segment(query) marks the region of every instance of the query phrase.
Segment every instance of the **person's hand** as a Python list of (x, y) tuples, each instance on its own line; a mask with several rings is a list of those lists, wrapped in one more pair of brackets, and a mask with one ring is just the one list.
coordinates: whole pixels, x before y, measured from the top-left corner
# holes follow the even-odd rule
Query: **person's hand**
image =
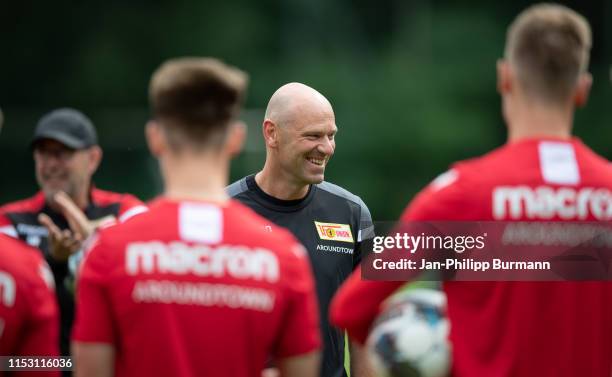
[(96, 227), (85, 215), (69, 196), (63, 192), (58, 192), (54, 197), (55, 202), (60, 208), (69, 225), (70, 229), (62, 230), (53, 222), (49, 216), (41, 213), (38, 218), (39, 222), (47, 228), (49, 233), (49, 250), (53, 258), (60, 261), (66, 261), (68, 257), (80, 249), (84, 240), (86, 240), (94, 231)]
[(41, 213), (38, 217), (38, 221), (47, 228), (49, 234), (48, 238), (49, 246), (49, 252), (54, 259), (60, 261), (66, 261), (69, 257), (71, 255), (80, 249), (83, 241), (78, 234), (74, 234), (70, 229), (61, 230), (48, 215)]
[(73, 234), (82, 240), (86, 239), (94, 232), (96, 227), (93, 222), (88, 219), (84, 213), (73, 201), (67, 194), (60, 190), (54, 197), (55, 202), (60, 208), (63, 214), (66, 219)]

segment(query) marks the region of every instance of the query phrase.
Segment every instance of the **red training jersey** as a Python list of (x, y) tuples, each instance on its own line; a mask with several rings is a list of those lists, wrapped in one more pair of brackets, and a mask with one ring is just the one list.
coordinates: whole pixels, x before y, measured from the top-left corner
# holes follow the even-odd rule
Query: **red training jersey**
[[(47, 214), (61, 230), (69, 229), (69, 224), (63, 214), (54, 210), (46, 201), (43, 191), (39, 191), (35, 196), (0, 206), (0, 232), (19, 239), (31, 246), (38, 248), (46, 258), (55, 279), (56, 295), (60, 312), (60, 354), (69, 355), (70, 332), (73, 324), (74, 314), (73, 275), (69, 268), (69, 262), (57, 260), (50, 255), (48, 230), (38, 220), (38, 216), (42, 213)], [(82, 209), (85, 215), (90, 221), (100, 224), (117, 221), (122, 222), (148, 209), (139, 199), (131, 195), (112, 192), (92, 187), (89, 193), (89, 203), (86, 208)]]
[[(444, 289), (447, 294), (453, 356), (452, 375), (456, 377), (486, 376), (505, 377), (515, 376), (562, 377), (588, 376), (593, 377), (610, 377), (612, 368), (612, 291), (609, 282), (444, 282)], [(464, 221), (612, 221), (612, 168), (607, 160), (597, 155), (578, 140), (530, 139), (508, 144), (482, 157), (455, 164), (452, 169), (436, 179), (416, 197), (402, 215), (402, 221), (432, 221), (441, 220)], [(363, 342), (369, 329), (379, 310), (380, 302), (403, 283), (362, 281), (359, 269), (347, 282), (335, 298), (331, 310), (332, 321)]]
[[(39, 252), (10, 237), (0, 234), (0, 356), (58, 356), (59, 316), (53, 288), (53, 276), (42, 256)], [(19, 372), (19, 375), (42, 376), (59, 376), (59, 372), (48, 372), (32, 371), (30, 372)], [(4, 373), (0, 369), (0, 377)]]
[(189, 376), (259, 376), (269, 356), (281, 358), (300, 355), (316, 350), (320, 344), (315, 290), (307, 255), (302, 247), (289, 232), (279, 228), (272, 233), (265, 230), (266, 222), (245, 206), (233, 200), (222, 206), (206, 202), (193, 202), (159, 199), (151, 204), (149, 212), (137, 216), (122, 224), (101, 230), (84, 260), (77, 285), (77, 312), (73, 339), (78, 342), (97, 342), (112, 344), (116, 351), (115, 376), (147, 376), (156, 375)]

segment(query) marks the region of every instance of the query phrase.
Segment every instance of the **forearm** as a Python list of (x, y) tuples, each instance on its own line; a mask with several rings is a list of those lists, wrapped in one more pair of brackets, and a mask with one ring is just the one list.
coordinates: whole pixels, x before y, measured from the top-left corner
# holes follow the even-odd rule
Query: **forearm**
[(355, 342), (349, 342), (350, 358), (350, 365), (351, 377), (375, 377), (370, 365), (367, 353), (364, 347)]
[(114, 349), (110, 344), (98, 343), (91, 343), (77, 342), (72, 344), (72, 351), (74, 359), (74, 363), (75, 367), (74, 372), (74, 377), (112, 377), (114, 374), (114, 361), (115, 353)]
[(320, 354), (318, 350), (307, 354), (286, 358), (279, 360), (278, 367), (280, 377), (319, 377), (319, 372)]

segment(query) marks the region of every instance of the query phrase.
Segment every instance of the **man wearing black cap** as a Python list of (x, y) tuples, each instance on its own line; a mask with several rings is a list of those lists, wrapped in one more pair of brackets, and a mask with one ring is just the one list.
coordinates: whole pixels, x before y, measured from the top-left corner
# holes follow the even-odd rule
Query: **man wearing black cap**
[(55, 280), (61, 315), (61, 331), (60, 342), (62, 354), (67, 355), (69, 351), (69, 337), (73, 320), (74, 302), (72, 293), (73, 283), (73, 276), (68, 267), (70, 257), (80, 249), (83, 242), (98, 225), (107, 220), (115, 220), (124, 221), (135, 214), (145, 211), (146, 207), (134, 196), (109, 192), (93, 187), (91, 180), (102, 158), (102, 150), (98, 145), (96, 131), (92, 123), (87, 117), (77, 110), (65, 108), (53, 111), (41, 118), (36, 128), (32, 142), (36, 178), (41, 190), (33, 197), (4, 205), (0, 209), (0, 232), (20, 239), (30, 245), (40, 249), (50, 264)]

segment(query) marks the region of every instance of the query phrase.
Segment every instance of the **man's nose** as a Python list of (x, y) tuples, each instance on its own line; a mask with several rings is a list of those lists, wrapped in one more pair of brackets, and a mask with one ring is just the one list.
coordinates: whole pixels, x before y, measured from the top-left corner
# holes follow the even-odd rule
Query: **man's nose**
[(322, 142), (318, 144), (318, 148), (317, 148), (320, 153), (327, 155), (332, 155), (334, 152), (335, 147), (335, 143), (334, 141), (329, 139), (330, 138), (324, 138)]

